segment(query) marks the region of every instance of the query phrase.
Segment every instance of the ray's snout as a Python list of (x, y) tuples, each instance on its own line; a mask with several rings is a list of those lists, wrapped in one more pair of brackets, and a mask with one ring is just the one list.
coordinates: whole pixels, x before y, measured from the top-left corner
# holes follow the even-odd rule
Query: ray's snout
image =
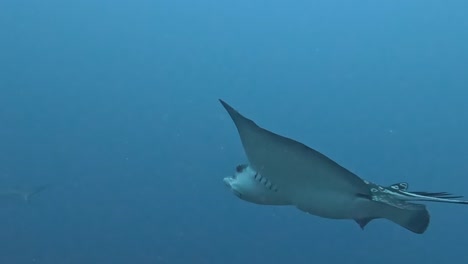
[(227, 177), (223, 179), (224, 184), (229, 188), (231, 188), (231, 186), (232, 178), (228, 177)]

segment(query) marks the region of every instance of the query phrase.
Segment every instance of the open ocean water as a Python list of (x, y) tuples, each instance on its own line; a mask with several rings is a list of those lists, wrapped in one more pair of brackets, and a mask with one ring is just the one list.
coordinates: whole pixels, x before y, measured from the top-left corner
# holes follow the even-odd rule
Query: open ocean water
[[(468, 1), (399, 0), (387, 1), (301, 0), (297, 1), (261, 0), (153, 0), (117, 1), (101, 0), (0, 0), (0, 264), (82, 264), (86, 263), (227, 264), (328, 264), (349, 263), (410, 264), (468, 263), (468, 206), (432, 203), (427, 205), (432, 217), (429, 229), (419, 236), (385, 220), (374, 220), (363, 231), (352, 220), (331, 220), (308, 215), (292, 207), (259, 206), (240, 200), (227, 189), (222, 180), (233, 173), (236, 165), (247, 161), (234, 124), (217, 100), (222, 98), (265, 128), (300, 141), (320, 151), (363, 178), (386, 185), (406, 180), (412, 190), (449, 192), (468, 196)], [(26, 201), (26, 193), (46, 187)]]

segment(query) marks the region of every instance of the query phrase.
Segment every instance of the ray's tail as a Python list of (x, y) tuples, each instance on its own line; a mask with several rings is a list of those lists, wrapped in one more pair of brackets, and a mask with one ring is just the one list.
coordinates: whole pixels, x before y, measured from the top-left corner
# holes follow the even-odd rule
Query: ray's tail
[(434, 202), (445, 203), (464, 204), (468, 204), (468, 200), (462, 200), (463, 196), (457, 195), (452, 194), (447, 192), (436, 192), (414, 191), (408, 191), (408, 183), (404, 182), (400, 182), (386, 187), (374, 184), (375, 183), (368, 183), (380, 194), (389, 195), (396, 199), (403, 201), (409, 201)]
[(435, 202), (446, 203), (467, 204), (468, 206), (468, 201), (466, 200), (461, 200), (458, 198), (463, 198), (463, 196), (454, 195), (450, 193), (444, 192), (417, 192), (399, 191), (400, 197), (400, 199), (408, 201), (416, 201)]

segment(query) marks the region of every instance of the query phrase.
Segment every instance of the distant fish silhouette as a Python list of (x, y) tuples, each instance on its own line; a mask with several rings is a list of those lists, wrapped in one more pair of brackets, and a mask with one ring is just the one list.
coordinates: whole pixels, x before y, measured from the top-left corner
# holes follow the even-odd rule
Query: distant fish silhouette
[(0, 199), (3, 197), (17, 197), (28, 203), (30, 202), (32, 196), (34, 196), (41, 192), (47, 188), (48, 187), (44, 185), (30, 190), (16, 188), (10, 189), (0, 190)]

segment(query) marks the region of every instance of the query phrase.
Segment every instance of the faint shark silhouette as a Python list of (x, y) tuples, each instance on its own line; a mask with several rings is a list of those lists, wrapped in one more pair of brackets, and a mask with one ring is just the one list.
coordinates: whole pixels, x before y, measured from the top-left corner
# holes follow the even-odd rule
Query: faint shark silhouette
[(15, 188), (9, 189), (0, 190), (0, 198), (5, 197), (18, 197), (25, 202), (28, 203), (31, 201), (31, 197), (32, 197), (45, 190), (48, 186), (49, 185), (44, 185), (33, 189), (28, 190), (26, 189)]

